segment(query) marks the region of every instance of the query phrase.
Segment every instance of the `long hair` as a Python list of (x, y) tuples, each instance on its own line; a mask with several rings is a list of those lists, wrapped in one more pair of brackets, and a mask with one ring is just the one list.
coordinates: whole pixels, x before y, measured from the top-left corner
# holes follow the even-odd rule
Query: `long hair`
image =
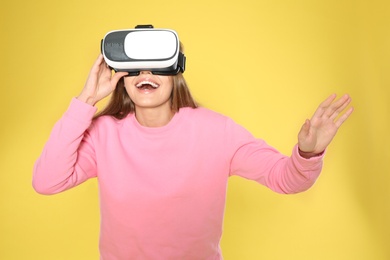
[[(131, 113), (135, 113), (135, 106), (133, 102), (127, 92), (125, 88), (124, 80), (122, 77), (118, 82), (116, 88), (111, 95), (109, 102), (106, 107), (95, 116), (95, 118), (106, 115), (112, 116), (119, 120), (124, 118)], [(178, 112), (180, 108), (185, 107), (197, 108), (198, 106), (196, 102), (193, 98), (191, 94), (188, 86), (181, 72), (176, 75), (172, 76), (173, 80), (173, 87), (172, 92), (170, 98), (172, 112)], [(184, 46), (180, 41), (180, 52), (184, 53)]]
[[(112, 116), (119, 120), (124, 118), (130, 113), (135, 113), (135, 106), (133, 102), (129, 96), (125, 88), (124, 84), (124, 80), (125, 79), (121, 78), (118, 83), (110, 98), (109, 102), (106, 107), (95, 116), (95, 118), (106, 115)], [(181, 72), (176, 75), (172, 76), (173, 80), (173, 89), (170, 98), (172, 112), (178, 112), (180, 108), (185, 107), (189, 107), (194, 108), (198, 107), (197, 103), (196, 103), (191, 94), (187, 84)]]

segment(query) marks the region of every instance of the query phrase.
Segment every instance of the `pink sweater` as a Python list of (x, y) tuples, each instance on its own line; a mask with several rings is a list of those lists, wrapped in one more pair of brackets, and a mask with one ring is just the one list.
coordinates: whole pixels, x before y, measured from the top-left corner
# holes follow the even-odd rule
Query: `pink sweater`
[(228, 177), (232, 175), (238, 175), (258, 182), (279, 193), (297, 193), (308, 189), (315, 181), (319, 175), (322, 167), (322, 156), (309, 159), (300, 158), (295, 145), (291, 157), (284, 156), (268, 145), (262, 140), (256, 139), (247, 131), (228, 118), (204, 108), (182, 108), (165, 127), (149, 128), (140, 125), (133, 114), (122, 120), (117, 120), (109, 116), (104, 116), (92, 121), (96, 108), (73, 99), (66, 113), (56, 124), (46, 145), (34, 168), (33, 185), (36, 191), (43, 194), (54, 194), (71, 188), (91, 178), (98, 177), (101, 209), (101, 226), (100, 247), (101, 259), (108, 260), (145, 259), (222, 259), (219, 243), (222, 233), (222, 226)]

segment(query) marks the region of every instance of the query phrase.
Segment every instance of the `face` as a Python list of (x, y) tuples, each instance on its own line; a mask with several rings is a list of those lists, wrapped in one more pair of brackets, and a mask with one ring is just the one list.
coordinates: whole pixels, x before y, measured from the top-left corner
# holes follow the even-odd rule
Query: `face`
[(154, 75), (148, 71), (141, 71), (138, 76), (124, 77), (125, 88), (131, 99), (135, 105), (136, 111), (142, 109), (165, 109), (169, 112), (171, 109), (170, 98), (173, 88), (173, 81), (172, 76), (166, 76)]

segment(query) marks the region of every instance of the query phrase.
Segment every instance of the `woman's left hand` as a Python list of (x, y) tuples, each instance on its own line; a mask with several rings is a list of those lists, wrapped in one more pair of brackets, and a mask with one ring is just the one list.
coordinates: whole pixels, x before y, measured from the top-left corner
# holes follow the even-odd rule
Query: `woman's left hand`
[(319, 154), (323, 153), (326, 148), (330, 143), (336, 134), (341, 125), (346, 121), (353, 111), (352, 107), (346, 110), (345, 110), (352, 100), (347, 94), (336, 100), (336, 94), (333, 94), (320, 104), (316, 111), (310, 120), (306, 120), (298, 135), (299, 154), (305, 158), (310, 158)]

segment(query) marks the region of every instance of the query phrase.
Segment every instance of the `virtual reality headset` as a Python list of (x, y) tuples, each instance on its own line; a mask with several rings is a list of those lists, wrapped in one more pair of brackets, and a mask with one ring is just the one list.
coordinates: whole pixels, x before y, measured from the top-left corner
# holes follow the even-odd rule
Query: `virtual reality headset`
[(109, 31), (101, 41), (101, 51), (108, 66), (115, 71), (128, 72), (130, 76), (134, 76), (139, 75), (140, 71), (150, 71), (154, 74), (159, 75), (174, 75), (185, 71), (185, 67), (186, 57), (180, 51), (180, 42), (177, 34), (174, 30), (166, 29), (156, 29), (151, 25), (139, 25), (132, 29)]

